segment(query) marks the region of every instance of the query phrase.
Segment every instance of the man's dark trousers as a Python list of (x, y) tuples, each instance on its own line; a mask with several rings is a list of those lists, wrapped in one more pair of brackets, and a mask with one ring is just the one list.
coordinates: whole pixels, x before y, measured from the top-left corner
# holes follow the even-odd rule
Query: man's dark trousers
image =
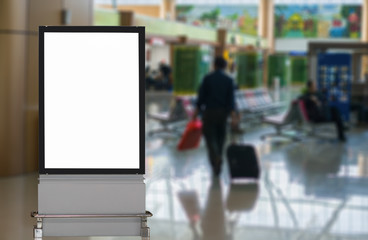
[(207, 109), (203, 114), (203, 132), (205, 139), (210, 162), (214, 173), (217, 177), (221, 171), (223, 149), (225, 141), (226, 135), (226, 127), (228, 112), (224, 109)]

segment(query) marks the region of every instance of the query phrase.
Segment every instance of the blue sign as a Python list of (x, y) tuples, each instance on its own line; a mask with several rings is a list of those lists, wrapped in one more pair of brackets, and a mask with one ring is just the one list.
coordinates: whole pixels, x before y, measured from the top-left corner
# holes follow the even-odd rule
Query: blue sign
[(322, 53), (318, 55), (317, 78), (317, 86), (320, 91), (325, 94), (326, 98), (328, 99), (329, 105), (334, 106), (339, 110), (344, 121), (348, 121), (350, 112), (351, 90), (351, 78), (352, 74), (351, 59), (351, 54), (335, 53)]

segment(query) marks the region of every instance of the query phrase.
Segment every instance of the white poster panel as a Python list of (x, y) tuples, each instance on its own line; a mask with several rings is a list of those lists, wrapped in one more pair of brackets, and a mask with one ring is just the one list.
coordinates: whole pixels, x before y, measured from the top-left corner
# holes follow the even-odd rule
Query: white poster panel
[(93, 31), (76, 31), (73, 27), (55, 28), (47, 28), (43, 33), (43, 41), (40, 42), (43, 48), (43, 72), (40, 76), (40, 82), (43, 86), (42, 98), (40, 102), (43, 106), (41, 126), (42, 142), (40, 169), (46, 173), (61, 173), (57, 170), (72, 170), (65, 173), (84, 173), (99, 173), (87, 170), (130, 170), (132, 174), (142, 170), (141, 162), (140, 115), (140, 69), (139, 32), (125, 31), (119, 31), (117, 27), (111, 32), (96, 31), (96, 29), (104, 30), (102, 27), (90, 27)]

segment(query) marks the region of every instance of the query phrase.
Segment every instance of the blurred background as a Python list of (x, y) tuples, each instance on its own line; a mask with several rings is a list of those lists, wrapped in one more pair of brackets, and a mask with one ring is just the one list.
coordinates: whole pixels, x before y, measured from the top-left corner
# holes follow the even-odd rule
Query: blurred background
[[(38, 146), (38, 25), (145, 26), (146, 30), (146, 169), (147, 207), (155, 216), (149, 220), (152, 239), (293, 239), (297, 240), (316, 239), (362, 240), (368, 238), (368, 103), (368, 0), (125, 0), (0, 0), (0, 208), (3, 216), (0, 220), (0, 239), (31, 239), (34, 220), (28, 216), (31, 211), (37, 210)], [(228, 133), (226, 146), (232, 142), (251, 144), (255, 146), (261, 169), (260, 181), (237, 184), (232, 183), (226, 161), (220, 179), (213, 181), (204, 141), (194, 150), (178, 151), (177, 145), (193, 112), (198, 88), (204, 76), (213, 70), (212, 62), (216, 56), (222, 56), (229, 62), (226, 71), (234, 80), (236, 87), (236, 102), (241, 118), (238, 133)], [(339, 142), (336, 138), (336, 130), (328, 124), (313, 124), (301, 115), (290, 115), (291, 102), (303, 93), (308, 80), (315, 82), (318, 89), (325, 91), (328, 101), (339, 109), (346, 131), (347, 141)], [(121, 239), (117, 237), (90, 238), (85, 239)]]

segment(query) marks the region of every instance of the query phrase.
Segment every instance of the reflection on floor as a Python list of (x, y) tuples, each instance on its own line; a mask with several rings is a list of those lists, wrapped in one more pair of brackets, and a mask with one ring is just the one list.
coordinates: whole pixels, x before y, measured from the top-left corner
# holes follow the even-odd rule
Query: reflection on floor
[[(348, 134), (348, 142), (340, 143), (333, 138), (329, 140), (312, 138), (305, 138), (300, 142), (260, 140), (260, 136), (274, 130), (267, 127), (249, 128), (237, 141), (256, 145), (262, 168), (261, 178), (258, 183), (252, 182), (240, 184), (231, 184), (226, 163), (219, 179), (212, 179), (203, 141), (198, 149), (182, 152), (176, 151), (177, 137), (164, 138), (157, 136), (146, 139), (146, 163), (147, 209), (155, 214), (149, 221), (152, 240), (241, 240), (245, 239), (260, 240), (368, 240), (368, 130), (353, 128)], [(0, 240), (19, 240), (32, 239), (32, 228), (35, 221), (29, 217), (29, 213), (37, 208), (37, 173), (8, 178), (0, 178), (0, 209), (1, 213), (0, 224)], [(59, 240), (103, 240), (136, 239), (140, 238), (104, 237), (91, 237), (89, 238), (44, 238)], [(147, 104), (149, 111), (159, 111), (169, 101)]]
[[(356, 129), (350, 132), (348, 142), (343, 144), (333, 140), (306, 139), (297, 143), (287, 142), (260, 141), (259, 136), (272, 129), (260, 128), (245, 134), (239, 141), (256, 145), (262, 166), (262, 176), (259, 183), (231, 184), (226, 165), (220, 178), (216, 180), (212, 179), (203, 142), (199, 149), (183, 152), (176, 151), (176, 140), (150, 139), (147, 143), (147, 209), (153, 212), (155, 216), (148, 222), (151, 229), (151, 239), (190, 240), (209, 239), (213, 240), (268, 239), (323, 240), (328, 239), (341, 239), (345, 240), (368, 239), (368, 158), (368, 150), (366, 146), (368, 131)], [(29, 217), (29, 212), (36, 209), (37, 174), (0, 179), (1, 198), (0, 205), (2, 216), (0, 223), (1, 239), (8, 240), (32, 239), (32, 227), (34, 220)], [(44, 238), (48, 239), (79, 239), (102, 240), (133, 239), (131, 238), (111, 237), (99, 238)]]
[(301, 142), (276, 145), (271, 142), (260, 142), (258, 137), (264, 129), (260, 129), (254, 132), (246, 134), (241, 141), (256, 144), (262, 165), (262, 177), (258, 184), (252, 183), (237, 185), (231, 184), (226, 167), (219, 181), (212, 181), (203, 148), (189, 152), (179, 153), (174, 150), (176, 146), (166, 143), (152, 151), (147, 151), (147, 159), (152, 166), (147, 183), (147, 208), (156, 213), (151, 222), (153, 236), (157, 234), (162, 239), (272, 239), (368, 239), (368, 180), (367, 176), (368, 162), (368, 150), (365, 146), (368, 136), (368, 132), (356, 130), (349, 133), (349, 141), (344, 144), (331, 140), (306, 139)]

